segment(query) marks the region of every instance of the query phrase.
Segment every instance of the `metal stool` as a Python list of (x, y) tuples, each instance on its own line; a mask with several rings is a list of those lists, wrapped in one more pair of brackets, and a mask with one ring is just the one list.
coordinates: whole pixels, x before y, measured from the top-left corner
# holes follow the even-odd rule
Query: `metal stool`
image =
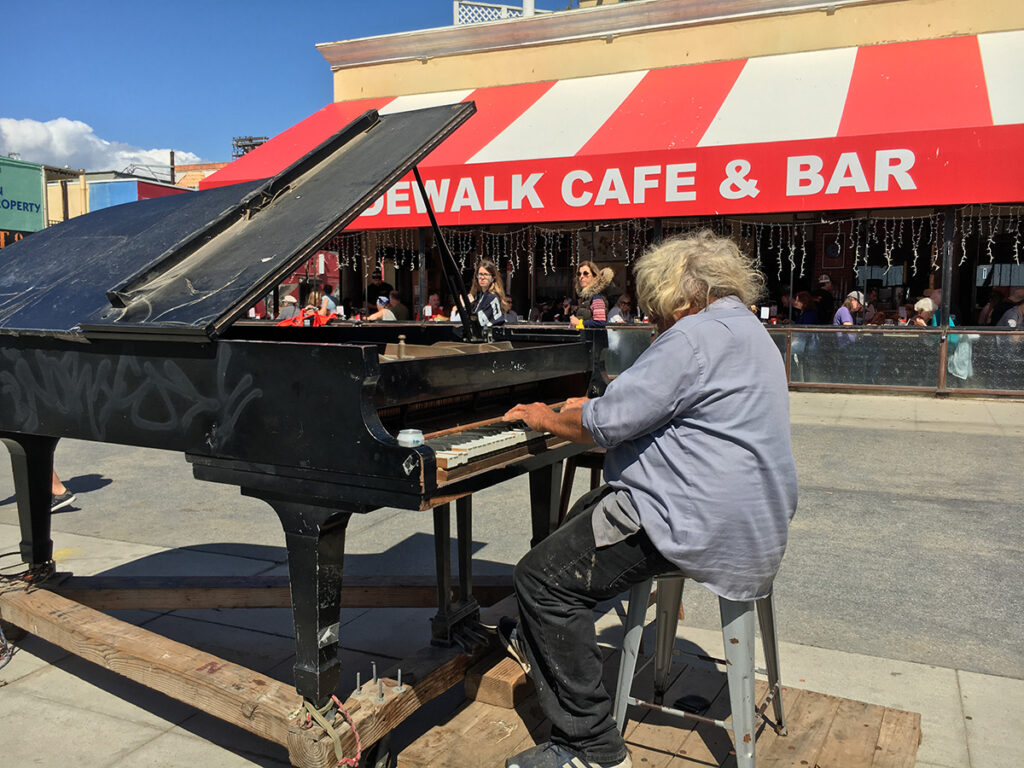
[[(683, 574), (669, 574), (657, 578), (658, 589), (656, 602), (654, 670), (655, 695), (653, 703), (635, 699), (630, 695), (644, 626), (644, 621), (654, 580), (648, 580), (631, 587), (613, 713), (621, 731), (625, 731), (627, 704), (635, 704), (677, 716), (710, 723), (732, 731), (737, 759), (737, 768), (755, 768), (755, 724), (761, 718), (780, 735), (787, 735), (782, 700), (772, 595), (749, 601), (734, 601), (719, 597), (725, 660), (710, 659), (726, 666), (733, 724), (662, 705), (671, 667), (684, 579)], [(754, 615), (758, 618), (766, 663), (766, 670), (754, 670)], [(767, 675), (769, 688), (766, 698), (759, 706), (755, 706), (754, 671)], [(764, 713), (769, 703), (773, 706), (775, 722), (770, 721)]]

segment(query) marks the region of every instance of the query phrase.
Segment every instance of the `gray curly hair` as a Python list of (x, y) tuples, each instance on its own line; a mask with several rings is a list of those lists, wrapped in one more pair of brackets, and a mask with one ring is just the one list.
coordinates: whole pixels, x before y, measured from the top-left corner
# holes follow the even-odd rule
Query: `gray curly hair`
[(703, 309), (716, 299), (735, 294), (748, 307), (759, 299), (764, 289), (764, 277), (749, 258), (745, 257), (733, 240), (715, 235), (709, 230), (705, 229), (693, 234), (671, 238), (652, 248), (639, 259), (634, 270), (639, 306), (656, 322), (672, 322), (676, 313), (686, 313), (692, 308)]

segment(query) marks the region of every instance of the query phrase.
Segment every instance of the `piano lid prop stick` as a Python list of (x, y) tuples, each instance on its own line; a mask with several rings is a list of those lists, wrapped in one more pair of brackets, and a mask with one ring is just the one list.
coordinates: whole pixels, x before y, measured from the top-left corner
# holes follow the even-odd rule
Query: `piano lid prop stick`
[(478, 318), (471, 316), (469, 299), (467, 290), (457, 265), (438, 224), (427, 194), (418, 166), (414, 166), (413, 171), (435, 238), (441, 257), (442, 269), (451, 292), (455, 298), (455, 302), (459, 312), (460, 321), (463, 327), (466, 339), (476, 341), (482, 338), (481, 330)]

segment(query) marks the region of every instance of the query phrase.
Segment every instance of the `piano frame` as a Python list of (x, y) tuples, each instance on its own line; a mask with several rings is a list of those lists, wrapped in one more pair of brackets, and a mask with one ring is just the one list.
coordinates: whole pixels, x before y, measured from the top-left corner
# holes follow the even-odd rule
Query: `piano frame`
[[(343, 323), (310, 330), (239, 321), (247, 306), (348, 223), (473, 112), (471, 103), (380, 117), (370, 112), (269, 182), (117, 207), (67, 222), (7, 248), (0, 276), (0, 440), (10, 449), (21, 532), (20, 557), (34, 570), (52, 561), (50, 483), (55, 445), (62, 436), (183, 452), (198, 479), (234, 485), (273, 508), (285, 531), (296, 646), (295, 701), (333, 718), (341, 671), (337, 654), (346, 528), (351, 516), (384, 507), (434, 511), (438, 612), (432, 623), (432, 643), (447, 650), (449, 662), (481, 647), (471, 572), (471, 494), (527, 472), (530, 486), (532, 544), (557, 526), (562, 462), (585, 448), (553, 437), (537, 439), (508, 454), (452, 472), (439, 472), (430, 446), (402, 447), (381, 418), (409, 425), (433, 403), (489, 392), (488, 417), (500, 403), (599, 394), (607, 382), (602, 366), (607, 342), (604, 331), (573, 332), (563, 327), (519, 325), (495, 328), (491, 336), (509, 349), (456, 355), (381, 360), (386, 345), (464, 342), (465, 327), (438, 323), (364, 325)], [(326, 764), (321, 742), (295, 722), (284, 727), (281, 685), (212, 657), (192, 670), (186, 664), (164, 676), (134, 678), (215, 714), (243, 712), (231, 721), (287, 745), (296, 765)], [(110, 647), (94, 655), (80, 625), (110, 627), (121, 623), (66, 600), (27, 583), (0, 594), (0, 616), (101, 663), (127, 652), (139, 655), (141, 629), (125, 626), (90, 636)], [(48, 287), (41, 263), (57, 274), (64, 254), (77, 254), (85, 267), (109, 276), (127, 270), (111, 287), (77, 281)], [(258, 710), (244, 677), (275, 693), (274, 726)], [(456, 506), (459, 596), (453, 599), (450, 548), (452, 503)], [(315, 230), (293, 246), (273, 227), (295, 219)], [(223, 669), (230, 670), (213, 697), (201, 682)], [(323, 198), (336, 188), (344, 204), (332, 212)], [(480, 420), (470, 407), (458, 415), (455, 425)], [(163, 653), (170, 642), (152, 636), (146, 641)]]

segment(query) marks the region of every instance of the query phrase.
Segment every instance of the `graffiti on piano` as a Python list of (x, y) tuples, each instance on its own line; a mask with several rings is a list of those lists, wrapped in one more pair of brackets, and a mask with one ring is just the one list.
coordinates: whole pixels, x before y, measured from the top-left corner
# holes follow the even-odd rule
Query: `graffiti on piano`
[(105, 441), (109, 430), (128, 424), (132, 430), (160, 434), (186, 434), (199, 427), (206, 431), (206, 440), (212, 449), (221, 441), (229, 438), (245, 408), (264, 394), (250, 373), (244, 373), (232, 384), (228, 382), (230, 350), (225, 348), (218, 353), (215, 375), (190, 376), (176, 360), (164, 358), (142, 359), (129, 355), (101, 356), (72, 352), (2, 350), (3, 363), (0, 367), (0, 401), (17, 429), (28, 432), (45, 431), (46, 424), (40, 423), (40, 414), (56, 414), (81, 425), (83, 438)]

